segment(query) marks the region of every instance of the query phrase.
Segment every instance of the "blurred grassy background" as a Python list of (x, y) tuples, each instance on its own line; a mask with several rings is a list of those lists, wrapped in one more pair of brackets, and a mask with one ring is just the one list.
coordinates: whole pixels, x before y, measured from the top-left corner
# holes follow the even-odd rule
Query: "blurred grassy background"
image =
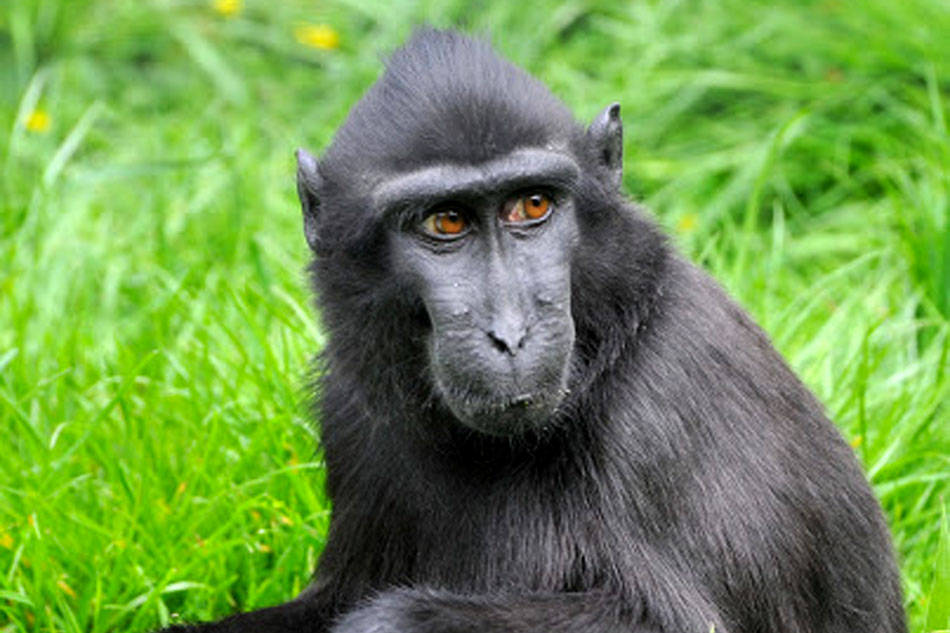
[(896, 539), (913, 631), (950, 629), (950, 524), (944, 513), (950, 488), (950, 139), (950, 4), (943, 0), (587, 1), (409, 1), (1, 0), (0, 5), (0, 434), (0, 631), (85, 632), (144, 631), (181, 617), (207, 618), (287, 600), (303, 587), (321, 548), (328, 517), (309, 421), (302, 405), (307, 361), (321, 344), (302, 274), (307, 255), (294, 191), (292, 150), (300, 144), (318, 151), (380, 69), (379, 59), (422, 21), (491, 32), (501, 51), (545, 80), (586, 121), (612, 99), (622, 102), (626, 127), (626, 187), (649, 206), (689, 255), (713, 272), (767, 329), (852, 442), (887, 512)]

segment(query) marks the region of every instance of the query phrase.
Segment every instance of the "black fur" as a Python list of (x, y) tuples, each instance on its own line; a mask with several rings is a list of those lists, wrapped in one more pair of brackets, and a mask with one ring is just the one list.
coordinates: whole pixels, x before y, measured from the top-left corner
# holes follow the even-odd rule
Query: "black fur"
[[(706, 633), (900, 633), (906, 630), (896, 567), (882, 514), (847, 444), (755, 324), (709, 277), (674, 253), (652, 222), (616, 190), (619, 146), (604, 126), (620, 123), (615, 109), (600, 127), (586, 132), (540, 83), (495, 55), (487, 44), (452, 32), (421, 30), (391, 58), (385, 73), (359, 102), (318, 164), (302, 160), (301, 192), (315, 258), (311, 271), (329, 339), (322, 358), (319, 415), (333, 514), (329, 537), (311, 588), (287, 605), (181, 630), (200, 632), (507, 633), (648, 631)], [(506, 436), (479, 433), (454, 419), (433, 385), (429, 352), (432, 318), (414, 280), (400, 273), (397, 233), (374, 209), (373, 192), (396, 174), (431, 165), (478, 165), (525, 147), (563, 147), (583, 169), (570, 191), (578, 236), (570, 257), (570, 313), (575, 329), (567, 391), (548, 421)]]

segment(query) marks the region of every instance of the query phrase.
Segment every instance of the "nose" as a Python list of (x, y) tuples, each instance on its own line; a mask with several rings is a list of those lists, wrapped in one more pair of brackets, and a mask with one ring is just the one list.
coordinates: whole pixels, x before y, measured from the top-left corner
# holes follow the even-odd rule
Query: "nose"
[(487, 333), (490, 339), (497, 350), (514, 357), (523, 347), (527, 333), (527, 330), (522, 319), (517, 318), (512, 315), (507, 315), (496, 319)]
[(523, 277), (518, 274), (519, 264), (512, 260), (512, 254), (501, 248), (500, 244), (495, 243), (488, 261), (488, 272), (486, 279), (488, 288), (487, 307), (489, 314), (485, 330), (495, 349), (502, 353), (514, 357), (524, 346), (530, 320)]

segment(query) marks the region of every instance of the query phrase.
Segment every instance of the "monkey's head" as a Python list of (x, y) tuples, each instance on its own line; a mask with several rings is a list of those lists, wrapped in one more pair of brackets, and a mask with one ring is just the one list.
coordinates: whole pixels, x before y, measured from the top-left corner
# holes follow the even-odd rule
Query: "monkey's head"
[(446, 411), (465, 426), (490, 435), (513, 435), (549, 424), (571, 387), (579, 360), (578, 321), (573, 294), (585, 230), (589, 233), (597, 197), (608, 198), (619, 190), (622, 146), (619, 105), (607, 106), (587, 130), (578, 125), (565, 107), (540, 82), (495, 55), (487, 43), (454, 33), (425, 29), (391, 57), (386, 71), (353, 109), (321, 160), (298, 150), (298, 190), (303, 207), (305, 236), (315, 255), (314, 276), (328, 340), (329, 371), (350, 371), (369, 389), (403, 389), (423, 394), (427, 405)]

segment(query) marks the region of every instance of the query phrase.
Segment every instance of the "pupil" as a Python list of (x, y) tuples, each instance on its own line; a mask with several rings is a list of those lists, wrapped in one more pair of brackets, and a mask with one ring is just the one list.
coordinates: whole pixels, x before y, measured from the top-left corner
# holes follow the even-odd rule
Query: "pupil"
[(462, 230), (464, 223), (460, 213), (453, 211), (444, 211), (439, 214), (436, 221), (439, 232), (449, 234), (453, 234), (458, 233)]

